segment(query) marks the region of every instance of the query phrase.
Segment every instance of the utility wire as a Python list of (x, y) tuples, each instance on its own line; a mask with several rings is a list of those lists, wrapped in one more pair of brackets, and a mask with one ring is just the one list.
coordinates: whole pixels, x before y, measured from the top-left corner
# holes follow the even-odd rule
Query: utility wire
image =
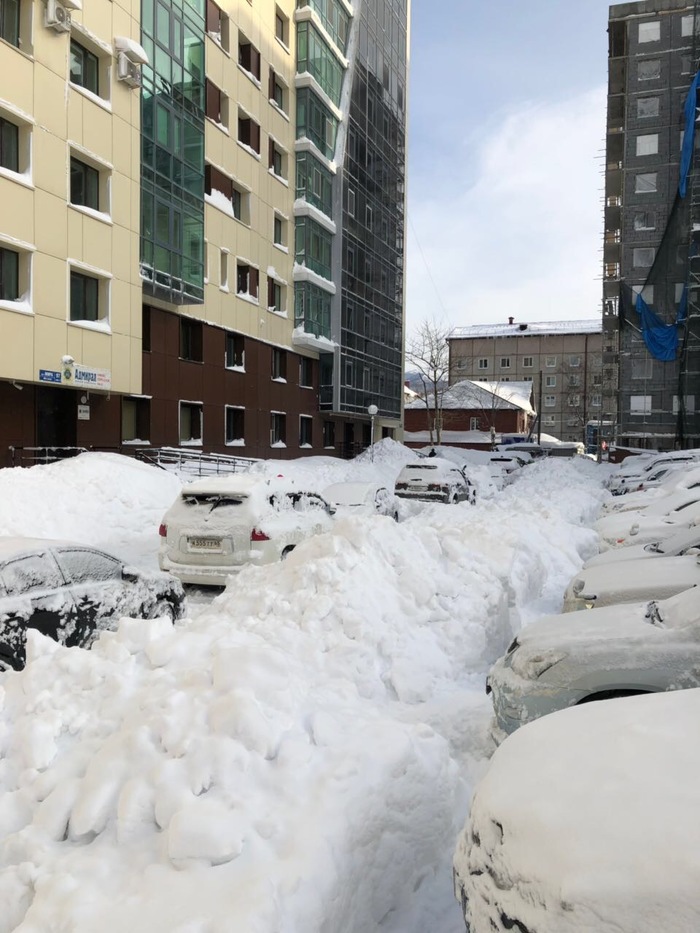
[(427, 272), (429, 277), (446, 321), (449, 321), (449, 315), (443, 301), (432, 274), (431, 270), (412, 221), (411, 215), (407, 212), (408, 221), (425, 266)]

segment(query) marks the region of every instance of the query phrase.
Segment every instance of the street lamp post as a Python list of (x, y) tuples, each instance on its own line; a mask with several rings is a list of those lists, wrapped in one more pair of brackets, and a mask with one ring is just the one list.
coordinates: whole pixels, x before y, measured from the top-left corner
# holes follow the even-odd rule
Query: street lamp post
[(374, 421), (375, 417), (378, 413), (378, 408), (375, 404), (370, 404), (367, 409), (367, 411), (370, 417), (370, 450), (371, 462), (373, 462), (373, 454), (374, 432)]

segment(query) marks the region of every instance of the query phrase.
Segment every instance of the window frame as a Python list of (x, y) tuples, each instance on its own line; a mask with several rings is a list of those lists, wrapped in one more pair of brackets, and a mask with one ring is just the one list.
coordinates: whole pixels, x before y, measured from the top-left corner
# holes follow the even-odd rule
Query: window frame
[[(299, 416), (299, 447), (306, 449), (313, 448), (313, 424), (314, 420), (312, 416), (301, 414)], [(308, 432), (308, 439), (304, 438)]]
[(226, 369), (241, 372), (245, 372), (245, 336), (235, 331), (225, 331), (225, 344), (224, 365)]
[(271, 380), (276, 382), (287, 383), (287, 351), (277, 347), (271, 347)]
[[(101, 89), (105, 78), (100, 74), (101, 66), (100, 56), (71, 34), (69, 52), (69, 84), (82, 89), (98, 97), (106, 98)], [(82, 60), (80, 64), (80, 80), (74, 79), (72, 67), (74, 54)], [(86, 64), (92, 64), (94, 70), (93, 79), (85, 76)]]
[[(225, 404), (224, 409), (224, 443), (228, 446), (245, 446), (245, 407), (243, 406)], [(238, 429), (240, 433), (236, 437), (230, 436), (235, 432), (237, 427), (236, 422), (240, 422)], [(232, 423), (229, 422), (229, 413), (235, 413), (234, 417), (231, 419)]]
[[(73, 325), (96, 324), (103, 324), (110, 325), (111, 274), (76, 263), (69, 263), (68, 322)], [(96, 282), (96, 311), (94, 316), (75, 317), (73, 300), (74, 294), (74, 287), (82, 286), (83, 298), (87, 299), (87, 289), (93, 287), (87, 283)]]
[[(204, 426), (204, 406), (201, 401), (181, 400), (178, 401), (178, 436), (180, 445), (193, 446), (202, 446), (203, 442)], [(188, 438), (183, 438), (183, 410), (189, 411), (190, 425), (192, 422), (192, 414), (196, 412), (198, 414), (199, 428), (199, 437), (191, 436)]]
[(279, 411), (270, 411), (270, 447), (286, 447), (286, 413)]
[(178, 358), (183, 361), (198, 363), (204, 363), (204, 326), (202, 321), (185, 315), (179, 315), (179, 351)]

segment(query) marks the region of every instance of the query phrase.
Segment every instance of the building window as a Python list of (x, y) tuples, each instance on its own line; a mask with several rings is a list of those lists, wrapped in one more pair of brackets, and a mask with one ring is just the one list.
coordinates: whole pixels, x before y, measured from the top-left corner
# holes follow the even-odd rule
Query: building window
[(694, 18), (694, 14), (689, 14), (691, 15), (686, 15), (681, 18), (681, 36), (684, 37), (693, 36)]
[(554, 414), (545, 414), (543, 418), (543, 424), (549, 426), (554, 426), (556, 422)]
[(270, 276), (268, 276), (268, 289), (267, 306), (269, 311), (280, 313), (285, 312), (284, 295), (284, 286)]
[(272, 348), (271, 363), (271, 378), (276, 381), (282, 381), (286, 382), (287, 362), (287, 356), (286, 351), (276, 348)]
[(600, 393), (593, 393), (590, 398), (591, 407), (601, 407), (602, 397)]
[(90, 321), (95, 322), (107, 317), (106, 308), (100, 306), (106, 302), (100, 300), (101, 282), (99, 278), (78, 272), (72, 271), (70, 275), (70, 321)]
[(228, 278), (229, 274), (229, 251), (221, 248), (220, 255), (220, 271), (219, 288), (223, 291), (228, 292), (229, 290)]
[(323, 421), (323, 448), (334, 448), (335, 444), (335, 422), (331, 421)]
[(630, 397), (630, 415), (646, 415), (651, 413), (652, 407), (652, 397), (649, 395), (634, 395)]
[[(686, 395), (684, 398), (684, 409), (686, 414), (695, 414), (695, 395)], [(679, 406), (679, 396), (673, 396), (673, 414), (678, 414)]]
[(97, 95), (100, 93), (99, 80), (99, 58), (75, 40), (71, 38), (70, 47), (70, 82), (83, 88)]
[(693, 73), (693, 60), (691, 55), (684, 54), (680, 56), (681, 62), (681, 74), (685, 75)]
[(652, 21), (648, 22), (643, 22), (639, 23), (638, 32), (638, 40), (640, 44), (660, 40), (660, 21)]
[(287, 154), (281, 150), (272, 137), (269, 138), (269, 149), (268, 158), (269, 168), (275, 176), (287, 180)]
[(580, 397), (577, 393), (569, 397), (568, 402), (569, 407), (580, 407)]
[(529, 356), (525, 356), (524, 358), (523, 356), (523, 367), (526, 368), (532, 368), (533, 366), (533, 357)]
[(287, 88), (285, 84), (272, 67), (270, 68), (269, 75), (269, 84), (268, 93), (270, 101), (274, 103), (282, 112), (286, 113), (287, 109)]
[(481, 370), (487, 370), (489, 365), (489, 362), (487, 358), (480, 358), (478, 361), (478, 369)]
[(259, 270), (247, 263), (237, 262), (237, 296), (253, 299), (257, 302), (258, 298)]
[(288, 223), (286, 219), (275, 213), (273, 220), (273, 242), (275, 246), (287, 247), (287, 233)]
[(659, 115), (659, 110), (660, 102), (658, 97), (651, 97), (647, 98), (637, 98), (637, 118), (644, 118), (655, 117)]
[(243, 335), (230, 332), (227, 332), (225, 343), (225, 368), (244, 370), (245, 366), (245, 340)]
[(479, 417), (470, 417), (470, 422), (469, 431), (480, 431), (480, 421)]
[(500, 368), (503, 369), (509, 369), (511, 364), (510, 357), (503, 357), (501, 358), (500, 359)]
[(306, 357), (300, 357), (299, 386), (307, 388), (313, 388), (313, 368), (311, 359)]
[(142, 306), (142, 352), (151, 352), (151, 308), (148, 306)]
[(554, 368), (557, 364), (557, 356), (547, 356), (545, 359), (545, 366), (549, 368)]
[(70, 158), (70, 204), (84, 206), (98, 211), (100, 207), (100, 199), (99, 195), (100, 183), (99, 171), (74, 157)]
[(20, 296), (19, 287), (19, 277), (20, 257), (19, 253), (13, 250), (2, 247), (0, 249), (0, 300), (5, 301), (18, 301)]
[(251, 150), (258, 155), (260, 154), (260, 127), (253, 119), (242, 111), (239, 111), (238, 120), (238, 141), (245, 147)]
[(556, 397), (553, 395), (545, 395), (544, 403), (546, 407), (554, 407), (556, 403)]
[(633, 266), (638, 267), (647, 268), (652, 266), (654, 260), (655, 252), (654, 248), (633, 248)]
[(279, 7), (275, 7), (275, 36), (286, 48), (289, 44), (289, 20), (282, 12)]
[(557, 380), (556, 376), (552, 375), (545, 376), (545, 386), (548, 388), (555, 388)]
[(225, 406), (225, 440), (226, 444), (240, 446), (244, 445), (244, 423), (245, 411), (243, 407), (229, 406)]
[(579, 367), (581, 364), (581, 357), (578, 355), (570, 355), (569, 358), (569, 365), (572, 367)]
[(205, 193), (209, 198), (212, 204), (248, 226), (250, 222), (250, 193), (239, 186), (232, 179), (210, 164), (205, 164)]
[(521, 381), (527, 382), (531, 382), (533, 381), (533, 377), (531, 376), (523, 376), (523, 380)]
[(206, 31), (225, 51), (229, 52), (229, 18), (213, 0), (207, 0), (206, 11)]
[(633, 359), (631, 366), (631, 379), (650, 379), (653, 375), (653, 360), (650, 358), (642, 358), (640, 359)]
[(16, 172), (20, 172), (19, 161), (19, 138), (20, 134), (18, 126), (2, 117), (0, 117), (0, 166), (11, 171)]
[(569, 375), (567, 381), (567, 385), (569, 389), (574, 388), (578, 388), (581, 383), (581, 378), (579, 374), (572, 374), (574, 375)]
[(355, 192), (352, 188), (348, 188), (348, 196), (347, 194), (348, 202), (348, 213), (351, 217), (355, 217), (356, 205), (356, 197)]
[(309, 448), (313, 446), (312, 442), (313, 430), (313, 418), (311, 417), (302, 415), (300, 416), (299, 429), (299, 446), (302, 447)]
[(657, 191), (657, 172), (652, 173), (642, 173), (635, 175), (635, 193), (653, 193)]
[(229, 101), (227, 95), (216, 86), (208, 77), (206, 80), (206, 94), (205, 98), (206, 104), (205, 115), (215, 123), (228, 129), (229, 125)]
[(286, 446), (286, 416), (284, 413), (272, 412), (270, 422), (270, 440), (271, 446), (281, 447)]
[(0, 0), (0, 37), (14, 46), (19, 48), (20, 14), (20, 0)]
[(181, 444), (200, 446), (202, 442), (203, 414), (203, 407), (201, 403), (195, 402), (187, 402), (181, 401), (179, 404), (179, 438)]
[(252, 44), (243, 33), (239, 31), (238, 58), (238, 63), (245, 72), (252, 76), (259, 82), (261, 74), (260, 60), (260, 53)]
[(641, 156), (654, 155), (658, 154), (658, 134), (649, 134), (645, 135), (640, 135), (636, 137), (636, 155)]
[(655, 230), (655, 213), (646, 211), (642, 212), (636, 212), (634, 216), (634, 227), (635, 231), (651, 230)]
[(186, 317), (180, 317), (180, 351), (179, 355), (181, 359), (190, 361), (203, 362), (203, 326), (202, 322)]
[(131, 443), (148, 442), (150, 435), (150, 400), (143, 398), (133, 398), (123, 397), (122, 402), (122, 442)]
[(660, 78), (661, 73), (661, 63), (659, 59), (646, 59), (638, 61), (638, 81), (649, 80)]

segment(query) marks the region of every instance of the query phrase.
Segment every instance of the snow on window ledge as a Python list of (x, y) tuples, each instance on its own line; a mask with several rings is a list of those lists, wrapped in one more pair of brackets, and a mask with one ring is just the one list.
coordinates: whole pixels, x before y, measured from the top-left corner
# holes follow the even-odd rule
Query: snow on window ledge
[(228, 371), (232, 371), (244, 373), (246, 372), (245, 367), (241, 365), (234, 365), (232, 366), (227, 366), (224, 368)]
[(136, 439), (122, 439), (122, 446), (127, 446), (131, 445), (138, 446), (150, 446), (150, 440)]
[(0, 310), (10, 311), (27, 315), (33, 315), (33, 309), (30, 301), (23, 298), (15, 301), (11, 300), (0, 300)]
[(202, 438), (192, 438), (188, 439), (180, 439), (180, 446), (201, 447), (202, 445)]
[(276, 449), (285, 448), (286, 450), (286, 443), (282, 441), (278, 441), (270, 444), (271, 448), (278, 448)]
[(68, 205), (71, 209), (111, 226), (113, 222), (110, 214), (96, 210), (84, 205), (69, 203)]
[(261, 157), (260, 153), (255, 150), (247, 144), (242, 142), (241, 140), (237, 140), (237, 144), (255, 158), (259, 161), (261, 161)]
[(80, 85), (69, 82), (70, 88), (76, 91), (96, 104), (109, 112), (112, 112), (112, 108), (111, 101), (103, 98)]
[(269, 102), (273, 108), (277, 111), (280, 116), (288, 122), (289, 122), (290, 118), (286, 111), (283, 110), (274, 98), (270, 97)]
[(108, 334), (112, 333), (111, 327), (108, 320), (91, 321), (89, 320), (68, 320), (67, 324), (85, 329)]
[(261, 82), (253, 73), (249, 71), (239, 62), (237, 65), (238, 69), (260, 90), (261, 88)]
[(287, 187), (289, 187), (289, 182), (285, 177), (278, 174), (274, 171), (274, 168), (270, 167), (267, 172), (278, 181)]
[(245, 442), (244, 438), (239, 438), (237, 439), (228, 440), (225, 442), (225, 446), (230, 447), (241, 447), (245, 446)]
[(272, 382), (282, 383), (286, 384), (287, 383), (287, 379), (283, 377), (272, 377)]

